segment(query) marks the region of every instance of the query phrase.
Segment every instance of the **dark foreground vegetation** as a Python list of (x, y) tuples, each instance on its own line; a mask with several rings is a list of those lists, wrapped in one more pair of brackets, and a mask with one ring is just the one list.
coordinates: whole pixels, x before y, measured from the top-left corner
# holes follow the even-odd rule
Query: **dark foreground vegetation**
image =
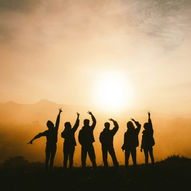
[(53, 172), (49, 173), (45, 172), (43, 164), (39, 163), (30, 163), (22, 157), (16, 157), (5, 161), (0, 167), (0, 190), (14, 190), (19, 191), (23, 190), (27, 191), (29, 190), (33, 191), (40, 190), (42, 191), (47, 190), (81, 190), (98, 191), (105, 190), (105, 191), (132, 190), (184, 190), (182, 189), (191, 190), (191, 159), (177, 156), (173, 156), (155, 164), (155, 166), (150, 166), (138, 165), (136, 168), (132, 167), (126, 168), (122, 166), (118, 168), (113, 168), (111, 167), (107, 169), (100, 167), (96, 169), (89, 168), (85, 169), (78, 168), (68, 169), (63, 169), (59, 167), (56, 167)]

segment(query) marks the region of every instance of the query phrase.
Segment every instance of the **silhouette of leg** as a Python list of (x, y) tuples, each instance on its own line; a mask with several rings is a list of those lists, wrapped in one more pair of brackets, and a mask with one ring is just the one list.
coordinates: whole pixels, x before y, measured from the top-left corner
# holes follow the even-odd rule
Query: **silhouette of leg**
[(128, 167), (129, 161), (130, 151), (131, 150), (127, 149), (125, 151), (125, 166)]
[(107, 148), (106, 147), (102, 145), (102, 155), (103, 159), (104, 167), (108, 167), (107, 156)]
[(56, 153), (56, 145), (54, 145), (51, 150), (50, 163), (50, 168), (52, 171), (53, 168), (55, 155)]
[(116, 156), (115, 152), (113, 147), (110, 147), (109, 150), (109, 152), (111, 156), (113, 161), (113, 165), (116, 167), (118, 167), (119, 166)]
[(45, 151), (46, 155), (45, 160), (45, 169), (48, 170), (48, 166), (50, 158), (50, 151), (49, 147), (46, 146), (46, 150)]
[(131, 151), (131, 153), (133, 161), (133, 166), (136, 166), (136, 148), (132, 148)]
[(86, 162), (87, 152), (87, 148), (84, 146), (82, 146), (81, 151), (81, 158), (82, 164), (82, 168), (85, 168), (86, 166)]
[(148, 149), (146, 147), (144, 150), (145, 160), (145, 164), (148, 165)]
[(69, 155), (69, 153), (66, 147), (64, 149), (64, 156), (63, 167), (66, 168), (67, 168), (67, 163)]
[(153, 152), (153, 148), (151, 146), (149, 149), (149, 152), (152, 164), (154, 164), (154, 159)]
[(97, 167), (95, 157), (95, 153), (94, 148), (92, 143), (88, 148), (88, 154), (92, 163), (92, 165), (95, 169)]
[(73, 145), (70, 149), (69, 158), (69, 167), (72, 168), (73, 166), (73, 158), (75, 147)]

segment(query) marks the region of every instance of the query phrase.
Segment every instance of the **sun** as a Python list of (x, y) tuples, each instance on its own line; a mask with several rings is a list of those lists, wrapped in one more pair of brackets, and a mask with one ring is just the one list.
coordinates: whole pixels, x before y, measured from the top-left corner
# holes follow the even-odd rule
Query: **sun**
[(117, 111), (125, 109), (125, 108), (131, 104), (132, 100), (132, 89), (127, 78), (124, 74), (123, 72), (109, 71), (111, 72), (105, 72), (101, 74), (98, 75), (95, 84), (94, 97), (94, 101), (97, 107), (101, 108), (103, 110)]

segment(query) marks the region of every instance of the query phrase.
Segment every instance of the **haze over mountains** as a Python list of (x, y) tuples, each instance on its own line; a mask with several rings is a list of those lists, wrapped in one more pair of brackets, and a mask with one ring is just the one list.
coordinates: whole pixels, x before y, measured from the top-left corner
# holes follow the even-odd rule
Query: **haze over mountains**
[[(55, 164), (61, 166), (63, 157), (62, 151), (63, 141), (60, 136), (62, 130), (63, 130), (65, 121), (69, 121), (74, 124), (76, 117), (76, 111), (80, 112), (80, 126), (77, 131), (76, 134), (77, 145), (74, 160), (74, 164), (79, 167), (80, 163), (80, 155), (81, 149), (78, 140), (78, 133), (83, 124), (83, 119), (90, 117), (87, 115), (88, 108), (76, 106), (62, 105), (46, 100), (42, 100), (34, 104), (20, 104), (13, 102), (9, 102), (0, 104), (0, 160), (1, 162), (9, 157), (21, 155), (32, 161), (44, 161), (45, 137), (37, 140), (31, 145), (26, 144), (30, 139), (38, 133), (46, 130), (46, 121), (51, 120), (55, 122), (58, 110), (58, 108), (63, 107), (63, 112), (61, 118), (58, 136), (58, 147)], [(182, 118), (168, 118), (169, 116), (160, 115), (156, 113), (153, 113), (152, 117), (154, 128), (154, 133), (156, 144), (154, 148), (154, 152), (157, 160), (161, 160), (170, 155), (174, 154), (178, 154), (191, 157), (190, 143), (191, 121), (190, 119)], [(123, 135), (126, 130), (126, 123), (130, 118), (132, 116), (143, 124), (147, 119), (147, 114), (138, 112), (135, 116), (135, 111), (129, 112), (126, 116), (111, 116), (107, 113), (101, 113), (92, 111), (97, 119), (97, 123), (94, 134), (95, 134), (95, 144), (94, 142), (98, 164), (102, 164), (101, 152), (101, 146), (99, 142), (99, 135), (103, 128), (104, 122), (108, 120), (109, 116), (115, 118), (119, 123), (119, 130), (114, 139), (114, 145), (120, 164), (123, 164), (124, 158), (124, 154), (121, 149), (123, 141)], [(138, 155), (138, 163), (143, 163), (143, 153), (140, 152), (138, 147), (137, 151)], [(141, 132), (139, 138), (139, 142), (141, 142)]]

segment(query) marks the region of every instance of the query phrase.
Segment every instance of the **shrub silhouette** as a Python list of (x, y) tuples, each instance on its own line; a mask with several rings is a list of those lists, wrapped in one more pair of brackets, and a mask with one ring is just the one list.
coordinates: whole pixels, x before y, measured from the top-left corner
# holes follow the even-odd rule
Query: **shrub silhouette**
[(23, 156), (15, 156), (17, 157), (12, 157), (4, 161), (3, 166), (6, 168), (21, 168), (26, 167), (30, 164), (29, 163)]

